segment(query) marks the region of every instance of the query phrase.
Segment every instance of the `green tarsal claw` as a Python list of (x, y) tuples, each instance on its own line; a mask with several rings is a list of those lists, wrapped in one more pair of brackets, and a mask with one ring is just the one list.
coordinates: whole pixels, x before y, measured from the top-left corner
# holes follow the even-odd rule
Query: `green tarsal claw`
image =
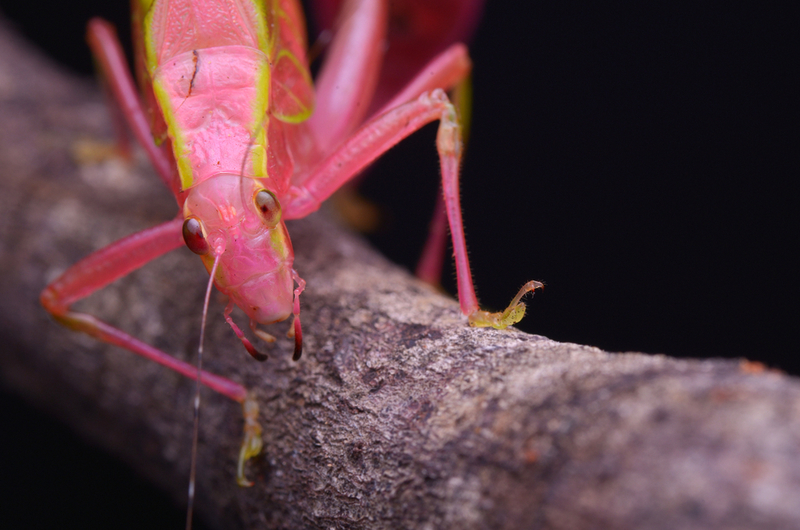
[(246, 461), (258, 455), (261, 451), (263, 443), (262, 440), (262, 429), (258, 421), (258, 417), (259, 411), (257, 403), (253, 395), (248, 395), (243, 404), (244, 418), (245, 422), (244, 429), (244, 437), (240, 451), (237, 470), (237, 483), (243, 487), (249, 487), (254, 484), (245, 477), (244, 469)]
[(474, 327), (492, 327), (496, 329), (503, 329), (520, 321), (525, 316), (526, 307), (524, 303), (520, 301), (525, 294), (544, 287), (543, 283), (536, 281), (530, 281), (523, 286), (512, 300), (508, 307), (504, 311), (495, 313), (479, 310), (468, 316), (469, 324)]

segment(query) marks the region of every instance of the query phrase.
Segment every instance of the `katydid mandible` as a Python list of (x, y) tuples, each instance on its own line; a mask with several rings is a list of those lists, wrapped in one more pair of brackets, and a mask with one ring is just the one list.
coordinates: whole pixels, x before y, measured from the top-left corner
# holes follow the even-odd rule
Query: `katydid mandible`
[[(449, 222), (455, 259), (460, 306), (471, 326), (490, 326), (501, 329), (520, 321), (526, 309), (521, 297), (543, 285), (528, 281), (502, 313), (481, 311), (475, 294), (466, 249), (459, 200), (459, 166), (462, 148), (459, 118), (446, 93), (467, 79), (471, 65), (465, 46), (456, 42), (434, 57), (392, 97), (384, 97), (369, 117), (367, 102), (390, 85), (379, 80), (390, 9), (386, 0), (346, 0), (315, 87), (308, 70), (304, 21), (298, 0), (132, 0), (138, 92), (111, 24), (96, 18), (89, 23), (88, 39), (102, 74), (134, 135), (143, 147), (164, 184), (173, 192), (180, 210), (177, 218), (119, 240), (79, 261), (43, 290), (41, 302), (59, 323), (156, 361), (244, 405), (245, 429), (237, 480), (245, 486), (244, 463), (261, 450), (257, 405), (244, 386), (181, 361), (88, 314), (73, 311), (70, 305), (156, 258), (184, 244), (200, 257), (211, 275), (206, 297), (206, 308), (211, 282), (230, 299), (224, 316), (249, 353), (258, 360), (265, 360), (229, 316), (235, 304), (244, 311), (258, 337), (269, 337), (255, 327), (294, 317), (295, 361), (303, 352), (299, 297), (306, 284), (292, 267), (294, 256), (285, 221), (306, 216), (385, 151), (426, 124), (438, 120), (437, 148), (441, 164), (444, 214), (437, 223), (441, 235)], [(428, 245), (425, 257), (445, 251), (443, 245)]]

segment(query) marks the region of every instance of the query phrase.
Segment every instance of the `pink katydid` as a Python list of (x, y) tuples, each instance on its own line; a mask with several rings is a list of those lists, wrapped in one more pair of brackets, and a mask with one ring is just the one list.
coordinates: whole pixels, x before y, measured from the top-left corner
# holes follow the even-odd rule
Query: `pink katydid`
[[(308, 69), (303, 14), (296, 0), (133, 0), (136, 65), (144, 107), (135, 87), (112, 27), (98, 18), (89, 22), (88, 39), (113, 95), (138, 141), (142, 144), (163, 182), (174, 193), (180, 209), (178, 218), (127, 237), (79, 261), (48, 286), (41, 295), (42, 304), (62, 324), (165, 365), (244, 405), (246, 423), (237, 479), (241, 485), (249, 484), (244, 475), (244, 462), (261, 450), (257, 406), (242, 385), (187, 364), (93, 317), (70, 309), (73, 303), (184, 243), (202, 258), (216, 288), (231, 298), (224, 316), (253, 357), (263, 360), (229, 316), (234, 303), (249, 316), (252, 328), (294, 317), (295, 360), (302, 351), (299, 296), (305, 284), (293, 267), (293, 252), (284, 221), (308, 215), (335, 191), (398, 142), (431, 121), (440, 121), (437, 139), (446, 215), (437, 223), (443, 235), (445, 221), (451, 226), (461, 308), (472, 326), (508, 327), (525, 315), (521, 296), (542, 286), (537, 282), (527, 282), (503, 313), (481, 311), (473, 287), (465, 245), (458, 192), (458, 173), (462, 146), (459, 119), (445, 92), (464, 82), (471, 68), (465, 45), (443, 42), (437, 55), (415, 59), (424, 67), (390, 98), (386, 93), (399, 89), (399, 80), (379, 76), (389, 17), (387, 0), (318, 0), (319, 5), (342, 5), (339, 23), (314, 88)], [(473, 20), (481, 1), (466, 2)], [(376, 101), (371, 118), (365, 120), (369, 106), (362, 101)], [(428, 255), (443, 251), (437, 245)], [(410, 7), (423, 2), (407, 1)]]

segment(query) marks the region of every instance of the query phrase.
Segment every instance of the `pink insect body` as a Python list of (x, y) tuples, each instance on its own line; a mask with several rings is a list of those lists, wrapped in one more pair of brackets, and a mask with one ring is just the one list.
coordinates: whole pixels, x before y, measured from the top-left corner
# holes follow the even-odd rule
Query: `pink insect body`
[[(202, 8), (190, 0), (173, 0), (153, 3), (143, 15), (143, 78), (151, 80), (152, 89), (171, 142), (181, 191), (178, 197), (183, 209), (185, 241), (201, 256), (208, 270), (219, 260), (214, 284), (248, 315), (253, 323), (268, 324), (284, 320), (293, 313), (294, 292), (293, 250), (282, 216), (281, 201), (289, 189), (292, 167), (281, 124), (306, 120), (313, 109), (313, 90), (305, 59), (305, 41), (297, 5), (286, 0), (267, 4), (225, 1), (205, 2)], [(282, 160), (267, 169), (269, 161)], [(134, 9), (144, 7), (134, 1)], [(302, 351), (298, 341), (296, 356)]]
[[(238, 481), (245, 485), (244, 462), (261, 449), (257, 406), (242, 385), (193, 367), (93, 317), (70, 309), (71, 304), (157, 257), (184, 244), (201, 257), (217, 288), (231, 298), (224, 316), (253, 357), (263, 360), (229, 316), (234, 303), (251, 319), (251, 327), (280, 321), (294, 315), (295, 358), (299, 358), (302, 345), (299, 296), (305, 285), (293, 267), (293, 251), (284, 220), (303, 217), (393, 145), (431, 121), (440, 120), (437, 148), (441, 159), (443, 194), (447, 217), (441, 216), (437, 231), (443, 241), (444, 223), (449, 221), (456, 262), (460, 305), (471, 325), (502, 328), (521, 320), (525, 307), (519, 298), (542, 284), (528, 282), (504, 312), (490, 313), (480, 310), (474, 291), (465, 246), (458, 194), (458, 174), (461, 146), (458, 114), (444, 92), (465, 81), (471, 67), (464, 45), (447, 45), (366, 121), (366, 113), (374, 93), (392, 84), (379, 78), (389, 15), (387, 0), (348, 0), (343, 3), (336, 32), (314, 89), (307, 65), (303, 16), (297, 0), (133, 0), (134, 35), (142, 105), (111, 25), (95, 18), (89, 25), (89, 41), (112, 92), (136, 137), (146, 150), (163, 182), (174, 193), (180, 209), (179, 218), (127, 237), (81, 260), (43, 290), (41, 302), (59, 322), (99, 339), (123, 347), (196, 379), (218, 392), (245, 405), (245, 439), (240, 456)], [(443, 253), (443, 245), (435, 245), (426, 254)], [(465, 2), (474, 11), (481, 2)]]

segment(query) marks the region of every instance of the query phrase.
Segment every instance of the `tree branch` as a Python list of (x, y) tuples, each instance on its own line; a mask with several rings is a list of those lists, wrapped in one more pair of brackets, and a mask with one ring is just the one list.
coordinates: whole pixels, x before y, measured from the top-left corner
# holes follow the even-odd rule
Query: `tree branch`
[[(796, 380), (747, 362), (681, 361), (662, 356), (612, 353), (517, 332), (468, 328), (456, 305), (394, 266), (321, 214), (290, 224), (298, 269), (309, 285), (302, 299), (306, 354), (293, 364), (289, 339), (279, 339), (265, 365), (250, 360), (220, 316), (224, 301), (214, 300), (208, 334), (208, 369), (244, 383), (257, 394), (264, 428), (265, 453), (249, 465), (254, 488), (241, 489), (233, 482), (242, 424), (240, 407), (206, 390), (202, 409), (198, 510), (212, 524), (225, 528), (683, 528), (798, 528), (800, 522), (800, 386)], [(64, 419), (88, 437), (111, 449), (180, 500), (185, 497), (189, 453), (193, 383), (153, 364), (57, 326), (36, 301), (44, 284), (90, 251), (174, 215), (174, 203), (143, 162), (130, 166), (114, 160), (76, 164), (71, 153), (80, 142), (110, 137), (104, 104), (92, 84), (60, 72), (0, 27), (0, 168), (4, 190), (0, 198), (1, 334), (9, 348), (0, 357), (1, 383)], [(82, 308), (169, 352), (193, 360), (206, 272), (192, 254), (181, 249), (80, 303)]]

